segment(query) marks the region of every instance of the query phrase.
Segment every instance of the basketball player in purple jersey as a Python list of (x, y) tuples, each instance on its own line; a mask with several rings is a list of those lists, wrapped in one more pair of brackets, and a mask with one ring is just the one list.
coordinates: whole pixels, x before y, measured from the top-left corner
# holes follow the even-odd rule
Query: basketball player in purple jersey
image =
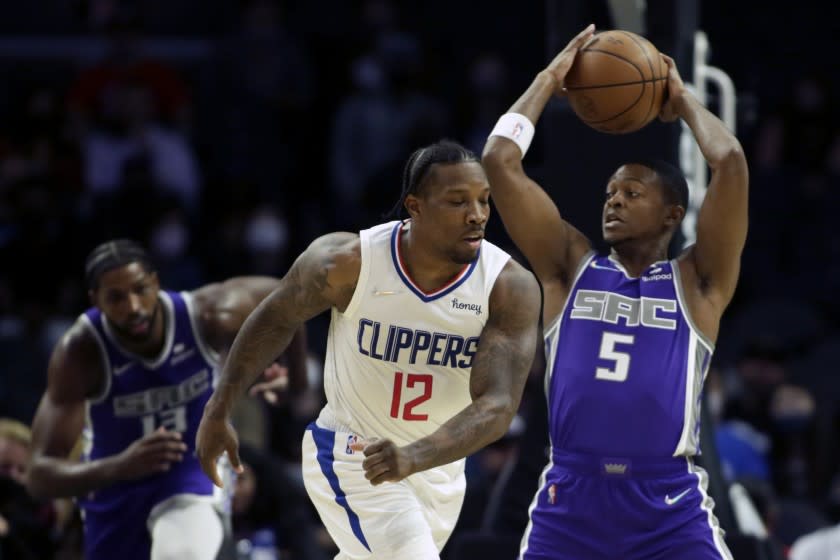
[[(26, 483), (31, 494), (41, 497), (77, 497), (83, 514), (86, 560), (215, 559), (223, 543), (224, 531), (220, 498), (195, 459), (193, 443), (203, 408), (213, 390), (218, 364), (245, 318), (279, 282), (269, 277), (240, 277), (202, 287), (192, 292), (163, 292), (149, 257), (139, 245), (124, 239), (100, 244), (86, 260), (86, 278), (93, 307), (83, 313), (57, 344), (50, 359), (47, 388), (33, 422), (33, 458)], [(290, 376), (299, 377), (305, 355), (305, 339), (301, 331), (290, 355)], [(82, 434), (86, 446), (82, 463), (67, 458)]]
[(536, 123), (551, 95), (562, 94), (564, 79), (579, 49), (593, 33), (592, 25), (579, 34), (537, 77), (499, 122), (485, 146), (483, 161), (495, 202), (509, 234), (528, 259), (543, 287), (551, 460), (542, 474), (520, 550), (524, 560), (673, 559), (689, 560), (730, 558), (706, 491), (706, 475), (691, 459), (698, 453), (699, 399), (722, 315), (735, 291), (747, 228), (748, 168), (738, 140), (686, 90), (672, 59), (668, 58), (667, 100), (659, 116), (665, 122), (681, 119), (689, 126), (711, 170), (711, 180), (698, 217), (696, 243), (669, 261), (666, 248), (684, 215), (688, 197), (687, 183), (678, 170), (663, 162), (632, 162), (619, 167), (607, 181), (602, 219), (603, 237), (611, 248), (608, 255), (594, 255), (589, 241), (562, 217), (546, 193), (526, 175), (521, 164)]

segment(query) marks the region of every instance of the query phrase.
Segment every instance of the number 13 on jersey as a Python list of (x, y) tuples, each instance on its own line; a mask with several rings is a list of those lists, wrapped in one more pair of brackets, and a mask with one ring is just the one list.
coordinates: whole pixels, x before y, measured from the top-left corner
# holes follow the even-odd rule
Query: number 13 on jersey
[[(432, 396), (433, 376), (428, 374), (395, 372), (393, 387), (392, 400), (390, 410), (390, 416), (393, 418), (400, 418), (407, 421), (424, 421), (428, 419), (428, 414), (415, 413), (413, 409), (422, 403), (429, 400)], [(406, 388), (413, 388), (418, 385), (422, 386), (422, 393), (423, 394), (402, 404), (402, 394), (404, 384)]]

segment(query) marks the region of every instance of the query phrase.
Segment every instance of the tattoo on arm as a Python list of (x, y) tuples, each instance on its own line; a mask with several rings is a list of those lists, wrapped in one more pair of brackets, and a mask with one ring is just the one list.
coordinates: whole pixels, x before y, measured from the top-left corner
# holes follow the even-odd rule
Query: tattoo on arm
[(304, 322), (338, 303), (336, 294), (352, 293), (355, 286), (355, 278), (349, 288), (344, 285), (345, 279), (353, 276), (345, 274), (348, 262), (343, 262), (342, 247), (337, 243), (347, 237), (331, 240), (323, 238), (315, 243), (300, 256), (275, 290), (261, 302), (245, 322), (234, 341), (224, 367), (212, 402), (211, 413), (227, 415), (235, 400), (241, 396), (261, 372), (287, 348), (294, 335)]
[(410, 445), (413, 453), (416, 472), (454, 461), (475, 452), (504, 435), (518, 407), (527, 377), (537, 349), (538, 336), (539, 288), (532, 274), (520, 269), (508, 275), (506, 291), (483, 331), (470, 375), (470, 390), (473, 402), (445, 423), (434, 433)]

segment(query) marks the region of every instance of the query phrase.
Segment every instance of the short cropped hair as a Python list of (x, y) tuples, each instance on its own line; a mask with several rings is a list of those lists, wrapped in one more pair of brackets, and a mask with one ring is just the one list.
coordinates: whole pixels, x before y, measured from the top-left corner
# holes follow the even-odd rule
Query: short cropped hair
[(98, 288), (101, 276), (107, 271), (136, 262), (142, 265), (146, 271), (152, 272), (156, 270), (146, 250), (140, 244), (128, 239), (117, 239), (102, 243), (92, 250), (86, 259), (85, 268), (85, 277), (89, 289), (94, 290)]
[(687, 182), (682, 172), (675, 166), (661, 159), (655, 158), (643, 158), (627, 163), (642, 165), (654, 171), (660, 179), (663, 189), (663, 195), (667, 203), (681, 206), (686, 210), (688, 207), (689, 192)]
[(17, 420), (9, 418), (0, 418), (0, 438), (4, 438), (10, 440), (15, 441), (27, 448), (29, 448), (31, 443), (31, 431), (28, 426)]
[(397, 217), (401, 215), (403, 205), (408, 194), (416, 194), (420, 191), (432, 165), (437, 164), (454, 164), (472, 162), (480, 162), (475, 153), (458, 143), (448, 139), (444, 139), (435, 143), (416, 150), (409, 156), (403, 171), (402, 190), (400, 199), (389, 214)]

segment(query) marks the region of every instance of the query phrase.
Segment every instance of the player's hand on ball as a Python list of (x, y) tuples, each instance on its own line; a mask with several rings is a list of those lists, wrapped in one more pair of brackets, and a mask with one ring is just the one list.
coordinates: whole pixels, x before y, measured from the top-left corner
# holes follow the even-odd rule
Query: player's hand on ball
[(687, 92), (685, 85), (677, 69), (675, 61), (668, 55), (660, 54), (668, 67), (666, 99), (660, 112), (659, 117), (663, 122), (671, 122), (679, 118), (678, 105), (683, 99)]
[(565, 48), (550, 62), (546, 69), (553, 77), (557, 85), (555, 93), (560, 96), (564, 95), (563, 87), (566, 75), (571, 67), (580, 48), (590, 39), (594, 32), (595, 28), (594, 24), (590, 24), (567, 44)]
[(398, 482), (413, 473), (413, 461), (407, 453), (388, 439), (365, 440), (360, 440), (349, 445), (355, 451), (362, 451), (365, 456), (363, 463), (366, 478), (375, 486), (384, 482)]

